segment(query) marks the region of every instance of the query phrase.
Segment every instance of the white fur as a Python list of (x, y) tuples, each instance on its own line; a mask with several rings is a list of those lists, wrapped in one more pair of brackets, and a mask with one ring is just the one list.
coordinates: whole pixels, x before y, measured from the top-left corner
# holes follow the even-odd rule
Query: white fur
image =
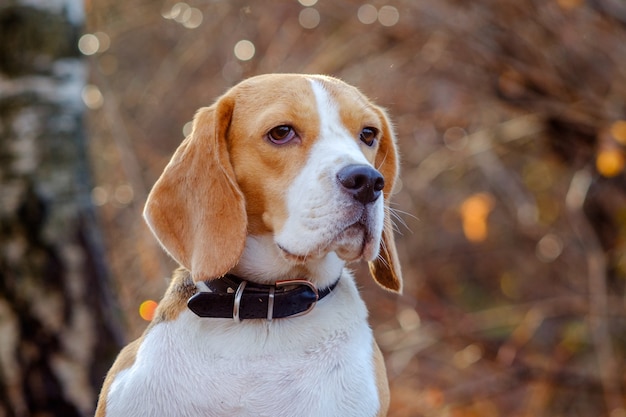
[[(367, 310), (359, 295), (352, 275), (344, 268), (345, 262), (363, 255), (370, 260), (377, 255), (383, 223), (383, 198), (364, 208), (342, 189), (336, 177), (338, 170), (349, 164), (369, 164), (356, 142), (341, 124), (336, 106), (318, 81), (310, 81), (317, 101), (321, 127), (320, 136), (312, 149), (307, 163), (286, 192), (288, 219), (276, 235), (248, 236), (241, 260), (233, 272), (259, 282), (293, 278), (294, 264), (293, 255), (306, 259), (304, 265), (311, 280), (321, 288), (329, 285), (342, 275), (337, 287), (308, 314), (293, 319), (263, 320), (246, 320), (237, 324), (231, 319), (201, 319), (186, 309), (176, 320), (158, 323), (145, 335), (133, 365), (118, 374), (111, 386), (106, 405), (106, 416), (111, 417), (197, 416), (346, 417), (374, 417), (380, 408), (373, 359), (373, 335), (367, 323)], [(351, 233), (343, 230), (366, 216), (366, 231)]]
[[(337, 174), (341, 168), (353, 164), (371, 165), (367, 160), (353, 137), (345, 128), (340, 121), (336, 105), (319, 82), (311, 80), (312, 88), (316, 98), (320, 124), (320, 135), (312, 149), (306, 164), (286, 192), (288, 217), (284, 226), (276, 235), (275, 241), (287, 254), (303, 258), (315, 258), (326, 255), (330, 251), (336, 251), (342, 259), (349, 261), (362, 257), (370, 261), (377, 257), (383, 225), (384, 210), (382, 197), (367, 206), (355, 204), (353, 196), (343, 190), (337, 179)], [(367, 231), (366, 235), (347, 228), (360, 220), (364, 215), (367, 219)]]
[(236, 416), (361, 417), (374, 416), (379, 407), (372, 355), (373, 344), (372, 333), (366, 322), (366, 308), (359, 296), (352, 277), (346, 272), (334, 292), (323, 299), (310, 314), (290, 320), (275, 320), (270, 323), (260, 320), (243, 321), (240, 325), (229, 319), (200, 319), (187, 310), (176, 321), (160, 323), (146, 335), (132, 367), (121, 372), (112, 384), (107, 405), (107, 416), (127, 416), (142, 417), (167, 416), (188, 417)]
[[(260, 283), (268, 284), (277, 280), (293, 279), (293, 263), (286, 259), (274, 241), (274, 237), (270, 235), (248, 236), (242, 256), (237, 266), (233, 269), (232, 273)], [(306, 265), (310, 280), (319, 288), (325, 288), (335, 282), (342, 272), (345, 264), (333, 251), (320, 258), (310, 258)]]

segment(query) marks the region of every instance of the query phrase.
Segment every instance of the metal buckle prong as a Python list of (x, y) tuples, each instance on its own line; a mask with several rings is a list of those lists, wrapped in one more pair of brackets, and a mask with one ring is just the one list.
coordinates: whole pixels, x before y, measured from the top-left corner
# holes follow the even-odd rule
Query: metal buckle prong
[(275, 295), (275, 291), (276, 287), (275, 286), (271, 286), (269, 290), (268, 302), (267, 317), (267, 322), (271, 322), (273, 318), (274, 301)]
[(239, 285), (236, 291), (235, 296), (233, 308), (233, 318), (236, 323), (240, 323), (240, 314), (239, 310), (240, 310), (241, 299), (245, 288), (247, 283), (247, 281), (243, 280)]
[(312, 311), (316, 304), (319, 299), (319, 295), (318, 290), (312, 283), (306, 280), (300, 279), (296, 279), (294, 280), (288, 280), (276, 281), (275, 286), (277, 288), (293, 285), (303, 285), (308, 287), (314, 292), (315, 296), (315, 301), (312, 302), (308, 309), (302, 312), (297, 314), (289, 317), (296, 317), (301, 316), (307, 314)]

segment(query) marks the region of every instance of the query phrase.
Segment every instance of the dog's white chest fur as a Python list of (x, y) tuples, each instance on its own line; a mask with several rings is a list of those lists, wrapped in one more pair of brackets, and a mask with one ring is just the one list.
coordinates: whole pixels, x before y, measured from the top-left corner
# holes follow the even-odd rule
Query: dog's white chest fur
[[(121, 372), (112, 384), (107, 409), (107, 416), (190, 416), (298, 416), (357, 417), (374, 416), (379, 408), (379, 404), (372, 360), (373, 338), (365, 318), (366, 308), (358, 297), (352, 277), (345, 275), (335, 290), (312, 312), (306, 316), (288, 320), (276, 320), (264, 326), (254, 322), (236, 324), (229, 320), (208, 320), (199, 318), (189, 311), (183, 312), (176, 321), (159, 323), (145, 337), (133, 366)], [(326, 303), (332, 303), (334, 308), (324, 308)]]

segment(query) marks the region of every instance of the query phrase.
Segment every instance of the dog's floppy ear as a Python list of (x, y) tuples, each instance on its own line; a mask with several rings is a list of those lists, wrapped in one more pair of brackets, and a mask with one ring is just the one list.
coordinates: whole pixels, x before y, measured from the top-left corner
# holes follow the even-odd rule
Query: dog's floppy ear
[(385, 210), (384, 224), (379, 254), (375, 260), (369, 262), (369, 269), (372, 276), (378, 284), (384, 288), (398, 293), (402, 291), (402, 274), (395, 246), (393, 225), (390, 214), (390, 200), (399, 170), (399, 159), (395, 142), (395, 136), (390, 122), (383, 109), (377, 109), (383, 122), (383, 129), (379, 147), (375, 162), (375, 166), (381, 173), (385, 180), (385, 185), (383, 190)]
[(194, 119), (192, 132), (180, 145), (150, 193), (144, 211), (144, 216), (151, 230), (168, 253), (179, 263), (190, 270), (194, 281), (211, 279), (225, 275), (238, 261), (244, 248), (247, 224), (244, 197), (236, 182), (227, 147), (226, 138), (234, 105), (233, 100), (224, 96), (213, 106), (199, 110)]

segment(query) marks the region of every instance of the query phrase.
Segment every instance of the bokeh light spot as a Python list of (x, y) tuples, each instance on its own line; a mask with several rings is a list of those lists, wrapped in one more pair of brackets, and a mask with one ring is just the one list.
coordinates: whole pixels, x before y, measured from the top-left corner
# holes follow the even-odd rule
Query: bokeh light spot
[(243, 61), (247, 61), (253, 58), (255, 54), (255, 46), (251, 41), (247, 40), (241, 40), (237, 42), (234, 48), (234, 53), (237, 59)]
[(313, 29), (317, 27), (320, 23), (321, 19), (319, 12), (314, 8), (306, 8), (300, 11), (299, 18), (299, 23), (303, 28), (308, 29)]
[(622, 151), (618, 149), (609, 149), (605, 150), (601, 150), (596, 157), (596, 168), (601, 175), (605, 177), (614, 177), (623, 171), (625, 163), (626, 162)]
[(437, 388), (427, 388), (424, 392), (424, 401), (429, 407), (434, 408), (440, 408), (444, 405), (445, 401), (445, 395), (443, 391)]
[(467, 239), (472, 242), (481, 242), (485, 240), (487, 236), (488, 230), (487, 220), (490, 213), (494, 206), (494, 199), (489, 193), (479, 193), (471, 196), (464, 200), (460, 209), (463, 227), (463, 231)]
[(298, 0), (301, 5), (306, 7), (310, 7), (315, 5), (317, 2), (317, 0)]
[(81, 95), (83, 101), (88, 108), (94, 110), (101, 108), (103, 104), (104, 100), (103, 96), (99, 88), (94, 85), (90, 84), (85, 86), (82, 90)]
[(92, 189), (91, 194), (91, 199), (92, 203), (96, 206), (102, 206), (107, 203), (109, 198), (108, 193), (108, 192), (105, 187), (99, 186), (97, 186)]
[(169, 13), (169, 17), (165, 17), (167, 18), (177, 20), (175, 21), (180, 22), (183, 20), (183, 16), (184, 14), (190, 7), (189, 5), (183, 2), (180, 2), (173, 5)]
[(188, 8), (183, 14), (182, 22), (183, 26), (189, 29), (194, 29), (200, 26), (203, 20), (203, 13), (199, 9), (195, 8)]
[(161, 13), (162, 17), (169, 20), (174, 18), (174, 6), (170, 7), (167, 7), (163, 8)]
[(378, 19), (381, 25), (389, 27), (394, 25), (398, 23), (400, 15), (398, 9), (392, 6), (387, 5), (382, 7), (381, 7), (378, 13)]
[(101, 53), (107, 51), (111, 45), (111, 41), (109, 35), (103, 32), (96, 32), (93, 34), (97, 39), (99, 44), (97, 52)]
[(530, 189), (536, 192), (545, 191), (553, 187), (554, 183), (553, 169), (547, 162), (540, 160), (535, 161), (530, 161), (523, 166), (522, 173), (522, 178), (525, 185)]
[(558, 236), (554, 234), (547, 234), (538, 241), (536, 248), (536, 255), (539, 260), (543, 262), (548, 263), (553, 261), (560, 256), (563, 250), (563, 240)]
[(223, 66), (222, 71), (222, 77), (229, 82), (235, 82), (240, 81), (242, 76), (243, 72), (242, 66), (236, 61), (229, 61)]
[(623, 145), (626, 145), (626, 120), (621, 120), (614, 122), (611, 126), (610, 130), (611, 134), (616, 141)]
[(186, 137), (190, 135), (193, 129), (193, 121), (188, 121), (190, 122), (185, 123), (182, 129), (183, 136)]
[(466, 131), (462, 128), (458, 127), (451, 127), (444, 132), (443, 139), (445, 146), (449, 149), (455, 151), (459, 151), (465, 148), (468, 142), (467, 135)]
[(360, 6), (357, 12), (357, 17), (360, 22), (364, 24), (373, 24), (378, 18), (378, 11), (375, 6), (369, 4), (365, 4)]
[(518, 280), (514, 275), (508, 272), (506, 272), (501, 275), (500, 280), (500, 289), (503, 294), (512, 299), (518, 299), (520, 296), (520, 290)]
[(399, 322), (401, 328), (406, 331), (411, 331), (416, 329), (421, 325), (421, 320), (418, 314), (415, 310), (410, 308), (407, 308), (402, 310), (398, 313), (397, 318)]
[(85, 55), (89, 56), (97, 53), (100, 47), (100, 42), (97, 36), (93, 34), (86, 34), (81, 36), (78, 42), (78, 47), (80, 52)]
[(115, 188), (114, 197), (117, 203), (121, 205), (126, 205), (132, 202), (134, 198), (134, 190), (130, 184), (122, 184)]
[(483, 355), (483, 351), (481, 347), (475, 344), (471, 344), (454, 354), (453, 358), (453, 362), (456, 367), (460, 369), (464, 369), (477, 362), (481, 359)]
[(158, 305), (157, 301), (151, 300), (146, 300), (140, 304), (139, 310), (139, 314), (141, 318), (147, 321), (151, 321), (154, 317), (155, 311)]

